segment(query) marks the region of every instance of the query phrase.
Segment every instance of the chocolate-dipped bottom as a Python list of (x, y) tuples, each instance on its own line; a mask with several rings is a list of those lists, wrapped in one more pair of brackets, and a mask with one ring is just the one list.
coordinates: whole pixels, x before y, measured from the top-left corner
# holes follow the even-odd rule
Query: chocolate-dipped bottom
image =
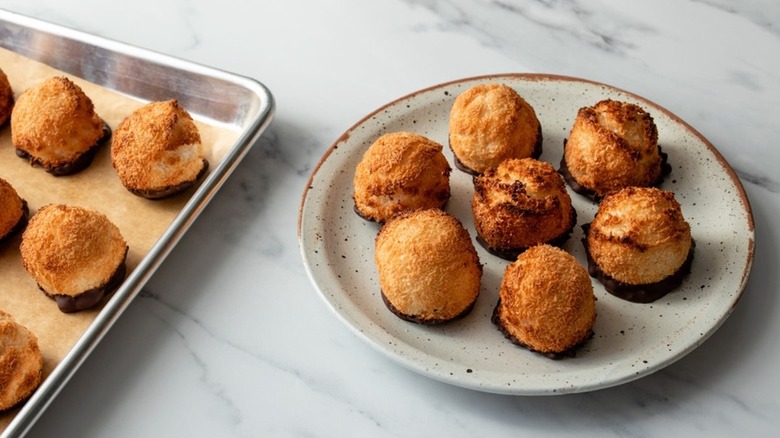
[[(530, 247), (504, 248), (499, 248), (491, 247), (477, 232), (476, 240), (485, 250), (494, 255), (505, 260), (512, 261), (516, 260), (518, 256), (528, 249)], [(558, 247), (562, 247), (569, 239), (576, 223), (576, 210), (572, 207), (570, 217), (570, 224), (567, 230), (558, 236), (545, 242), (541, 242), (538, 244), (549, 244)]]
[(142, 189), (128, 188), (128, 190), (135, 195), (152, 200), (161, 200), (170, 197), (183, 191), (193, 186), (207, 173), (209, 167), (209, 163), (206, 159), (202, 159), (203, 165), (201, 169), (193, 180), (157, 189)]
[[(690, 273), (694, 255), (695, 241), (691, 238), (691, 245), (687, 257), (682, 265), (672, 274), (658, 282), (646, 284), (628, 284), (615, 279), (604, 272), (595, 260), (591, 257), (586, 238), (582, 238), (582, 242), (585, 248), (588, 265), (588, 271), (590, 276), (598, 280), (605, 288), (609, 293), (624, 300), (636, 303), (651, 303), (663, 297), (680, 286), (685, 278)], [(587, 235), (589, 224), (584, 224), (583, 229)]]
[(92, 308), (98, 304), (108, 295), (118, 288), (124, 280), (126, 273), (126, 267), (127, 249), (124, 258), (107, 282), (103, 285), (85, 291), (75, 295), (55, 294), (51, 294), (46, 291), (39, 285), (39, 289), (47, 295), (55, 300), (60, 311), (64, 313), (71, 313)]
[[(368, 216), (361, 212), (357, 206), (357, 205), (353, 204), (353, 210), (357, 216), (364, 220), (368, 222), (374, 222), (379, 225), (384, 225), (385, 220), (378, 220)], [(445, 211), (447, 206), (449, 202), (449, 198), (444, 202), (440, 208), (441, 210)], [(406, 213), (407, 212), (402, 212), (398, 215)]]
[(491, 321), (507, 339), (516, 345), (538, 354), (542, 355), (553, 360), (560, 360), (562, 359), (576, 356), (576, 351), (589, 341), (594, 335), (594, 331), (590, 330), (582, 340), (568, 349), (558, 352), (543, 352), (533, 348), (520, 340), (509, 332), (509, 330), (505, 328), (500, 318), (499, 314), (501, 302), (500, 297), (492, 314)]
[(107, 123), (103, 120), (102, 127), (102, 134), (99, 140), (88, 149), (71, 161), (60, 165), (46, 167), (41, 160), (31, 155), (30, 153), (19, 148), (16, 148), (16, 155), (21, 158), (29, 161), (31, 165), (41, 167), (47, 172), (55, 176), (66, 176), (78, 173), (87, 168), (92, 162), (98, 150), (111, 136), (111, 129)]
[(461, 319), (470, 313), (474, 307), (476, 302), (476, 299), (470, 304), (460, 313), (450, 318), (443, 318), (439, 319), (435, 318), (422, 318), (417, 316), (406, 314), (402, 312), (391, 303), (383, 291), (380, 292), (384, 303), (391, 312), (403, 320), (423, 325), (433, 326), (442, 324)]

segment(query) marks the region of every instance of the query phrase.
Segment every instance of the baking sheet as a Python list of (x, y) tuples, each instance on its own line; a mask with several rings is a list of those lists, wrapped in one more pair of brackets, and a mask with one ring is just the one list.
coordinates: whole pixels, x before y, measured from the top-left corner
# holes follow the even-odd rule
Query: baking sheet
[[(0, 44), (15, 51), (0, 48), (0, 66), (6, 74), (17, 97), (26, 89), (54, 75), (65, 75), (78, 84), (92, 100), (96, 111), (113, 130), (123, 118), (148, 101), (175, 98), (194, 116), (211, 169), (200, 185), (169, 199), (154, 201), (132, 195), (121, 184), (111, 164), (108, 144), (101, 148), (90, 166), (74, 176), (55, 177), (17, 157), (11, 142), (10, 125), (0, 127), (0, 177), (6, 179), (28, 203), (32, 214), (47, 203), (64, 203), (83, 206), (103, 212), (118, 226), (129, 245), (127, 264), (129, 274), (120, 289), (96, 308), (72, 314), (60, 313), (55, 302), (42, 293), (23, 268), (19, 253), (20, 233), (0, 245), (0, 307), (37, 335), (44, 359), (44, 383), (30, 399), (19, 407), (0, 415), (0, 430), (5, 435), (24, 434), (147, 280), (270, 121), (274, 104), (270, 93), (257, 82), (55, 26), (0, 11)], [(28, 56), (44, 60), (39, 63)]]

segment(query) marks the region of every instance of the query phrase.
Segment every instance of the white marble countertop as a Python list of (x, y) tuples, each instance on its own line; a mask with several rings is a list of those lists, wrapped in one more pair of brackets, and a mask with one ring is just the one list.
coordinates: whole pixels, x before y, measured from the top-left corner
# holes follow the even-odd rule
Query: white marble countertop
[[(537, 1), (391, 0), (322, 2), (302, 0), (271, 2), (183, 0), (107, 3), (94, 0), (6, 0), (2, 8), (258, 79), (271, 89), (278, 103), (274, 122), (156, 274), (31, 430), (30, 436), (320, 436), (620, 436), (770, 436), (780, 427), (777, 366), (780, 356), (780, 277), (777, 270), (780, 247), (780, 183), (777, 141), (780, 116), (780, 2), (768, 0), (729, 2), (724, 0), (560, 2)], [(621, 386), (583, 394), (543, 397), (517, 397), (476, 392), (434, 381), (399, 366), (353, 335), (330, 311), (309, 282), (299, 255), (296, 227), (301, 195), (310, 172), (331, 143), (365, 114), (398, 97), (438, 83), (471, 76), (507, 72), (543, 72), (587, 78), (628, 90), (654, 101), (686, 120), (715, 145), (736, 170), (750, 199), (756, 224), (756, 253), (750, 282), (734, 313), (716, 333), (692, 353), (657, 373)]]

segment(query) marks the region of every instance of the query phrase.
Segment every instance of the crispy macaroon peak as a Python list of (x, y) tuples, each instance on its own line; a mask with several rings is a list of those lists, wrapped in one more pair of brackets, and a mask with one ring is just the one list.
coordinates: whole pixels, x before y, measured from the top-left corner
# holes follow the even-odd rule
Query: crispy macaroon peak
[(549, 245), (537, 245), (527, 250), (506, 268), (499, 292), (499, 301), (494, 313), (493, 320), (504, 334), (514, 342), (531, 350), (556, 358), (573, 353), (573, 349), (585, 342), (592, 336), (592, 330), (596, 317), (595, 297), (588, 272), (574, 257), (562, 249)]
[(61, 204), (49, 204), (40, 208), (33, 216), (23, 234), (20, 249), (24, 267), (47, 295), (55, 297), (61, 295), (73, 297), (109, 284), (119, 268), (124, 265), (128, 247), (118, 228), (102, 213), (81, 207)]
[(564, 181), (556, 171), (551, 164), (531, 158), (507, 159), (496, 168), (489, 169), (482, 175), (475, 178), (475, 189), (492, 205), (509, 204), (523, 211), (536, 212), (544, 212), (559, 207), (560, 198), (568, 197)]
[(550, 242), (568, 237), (576, 220), (576, 214), (562, 178), (549, 163), (530, 158), (504, 160), (498, 167), (489, 169), (481, 175), (474, 178), (474, 194), (472, 198), (472, 212), (474, 216), (476, 229), (481, 243), (496, 255), (512, 260), (524, 249), (537, 244)]
[(10, 118), (15, 100), (13, 91), (8, 78), (4, 71), (0, 68), (0, 126), (4, 125)]
[(139, 108), (126, 117), (115, 130), (111, 147), (111, 159), (121, 182), (126, 188), (137, 195), (152, 198), (168, 196), (179, 192), (193, 185), (206, 171), (209, 162), (205, 159), (199, 131), (191, 116), (176, 100), (152, 102)]
[(394, 132), (380, 136), (366, 151), (357, 166), (353, 180), (355, 209), (358, 214), (366, 219), (382, 223), (400, 213), (418, 209), (441, 208), (445, 206), (450, 196), (449, 178), (451, 169), (442, 151), (442, 145), (424, 136), (409, 132)]
[(0, 310), (0, 412), (10, 409), (29, 397), (40, 384), (42, 379), (43, 361), (36, 336), (25, 327), (18, 323), (11, 315)]
[(79, 86), (64, 76), (56, 76), (46, 80), (39, 84), (24, 91), (19, 97), (13, 109), (11, 117), (12, 141), (14, 147), (37, 164), (48, 170), (69, 165), (95, 147), (106, 134), (103, 121), (96, 113), (92, 102)]
[(27, 214), (27, 207), (25, 202), (18, 194), (12, 185), (4, 179), (0, 177), (0, 241), (18, 228), (26, 218)]
[(471, 310), (479, 294), (482, 269), (479, 259), (468, 232), (455, 217), (438, 209), (428, 209), (403, 213), (388, 221), (381, 229), (376, 238), (375, 257), (383, 297), (389, 309), (403, 319), (423, 324), (440, 324), (463, 316)]
[(657, 128), (651, 115), (638, 105), (607, 99), (599, 102), (591, 108), (586, 108), (582, 111), (586, 117), (596, 121), (599, 125), (619, 138), (625, 140), (631, 149), (643, 153), (654, 153), (658, 138)]
[(567, 170), (576, 183), (582, 186), (581, 191), (592, 192), (595, 198), (600, 198), (611, 192), (630, 186), (652, 186), (659, 182), (665, 171), (665, 159), (658, 145), (658, 131), (652, 116), (638, 105), (614, 100), (603, 100), (592, 106), (579, 109), (566, 144), (564, 155), (564, 163)]
[(629, 187), (604, 198), (590, 228), (593, 237), (605, 240), (619, 242), (635, 248), (641, 251), (660, 245), (666, 242), (690, 238), (690, 226), (684, 218), (679, 204), (675, 197), (673, 192), (654, 188)]
[(591, 257), (605, 274), (621, 282), (629, 284), (646, 284), (658, 282), (675, 273), (687, 259), (692, 246), (691, 228), (682, 213), (681, 207), (675, 198), (673, 192), (652, 188), (630, 187), (609, 195), (602, 200), (587, 233), (587, 247)]
[(450, 112), (449, 125), (449, 144), (461, 168), (470, 173), (479, 174), (490, 168), (497, 167), (504, 159), (514, 158), (538, 157), (541, 153), (541, 125), (532, 106), (526, 101), (512, 88), (504, 84), (491, 83), (477, 85), (470, 88), (456, 98)]

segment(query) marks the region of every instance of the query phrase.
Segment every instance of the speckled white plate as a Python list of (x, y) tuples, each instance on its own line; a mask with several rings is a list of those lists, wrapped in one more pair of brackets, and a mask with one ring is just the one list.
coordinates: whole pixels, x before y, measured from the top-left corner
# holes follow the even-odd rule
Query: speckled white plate
[[(722, 324), (739, 300), (751, 268), (754, 244), (753, 220), (747, 197), (734, 172), (714, 147), (688, 124), (659, 106), (634, 94), (583, 79), (546, 75), (517, 74), (479, 77), (438, 85), (404, 97), (374, 111), (342, 135), (326, 153), (313, 173), (303, 196), (299, 220), (299, 242), (303, 260), (313, 284), (333, 311), (354, 333), (400, 364), (437, 380), (481, 391), (522, 395), (559, 394), (588, 391), (628, 382), (663, 368), (696, 348)], [(484, 269), (481, 292), (474, 309), (466, 318), (447, 325), (427, 327), (400, 320), (387, 309), (381, 299), (374, 259), (374, 240), (379, 227), (354, 214), (352, 197), (354, 169), (365, 151), (381, 134), (400, 130), (413, 131), (442, 143), (453, 170), (451, 176), (452, 197), (446, 209), (460, 219), (474, 239), (475, 233), (469, 206), (472, 194), (471, 177), (456, 169), (447, 144), (449, 111), (455, 97), (476, 83), (502, 82), (514, 87), (535, 109), (543, 127), (544, 143), (541, 159), (559, 166), (563, 144), (579, 108), (609, 98), (637, 103), (651, 113), (658, 127), (659, 141), (673, 169), (661, 187), (675, 192), (697, 243), (691, 274), (680, 288), (652, 304), (633, 304), (610, 295), (593, 279), (598, 311), (594, 337), (572, 358), (554, 361), (511, 344), (490, 321), (506, 262), (476, 246)], [(592, 221), (597, 205), (570, 191), (578, 216), (578, 225)], [(579, 225), (564, 248), (585, 264)]]

